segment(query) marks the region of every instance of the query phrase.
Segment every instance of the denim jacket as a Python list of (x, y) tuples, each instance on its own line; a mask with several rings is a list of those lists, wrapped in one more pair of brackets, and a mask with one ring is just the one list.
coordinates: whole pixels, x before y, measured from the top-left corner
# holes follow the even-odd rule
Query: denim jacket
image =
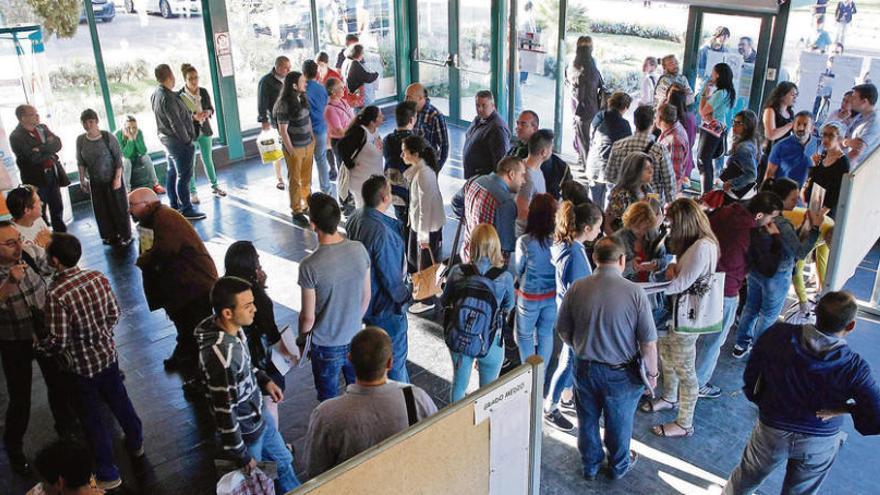
[[(494, 290), (499, 309), (506, 312), (511, 310), (514, 305), (514, 289), (513, 276), (509, 271), (505, 271), (494, 280)], [(461, 264), (456, 264), (450, 271), (441, 299), (444, 306), (453, 302), (449, 299), (454, 292), (456, 285), (462, 281), (465, 277), (461, 270)], [(482, 257), (473, 262), (479, 273), (484, 274), (490, 270), (492, 266), (488, 258)]]
[(371, 261), (371, 299), (364, 317), (376, 317), (402, 313), (402, 306), (411, 298), (411, 288), (405, 283), (404, 244), (401, 232), (400, 222), (373, 208), (366, 207), (353, 214), (346, 224), (346, 230), (350, 239), (360, 241), (369, 253)]
[(551, 257), (551, 239), (546, 239), (544, 244), (529, 234), (524, 234), (517, 239), (515, 262), (515, 272), (519, 282), (519, 289), (524, 293), (532, 295), (541, 295), (556, 292), (556, 270)]
[(570, 243), (566, 242), (555, 242), (551, 247), (552, 262), (555, 268), (556, 284), (557, 297), (556, 295), (557, 306), (559, 306), (568, 290), (576, 281), (592, 274), (592, 269), (587, 257), (584, 245), (581, 242), (575, 241)]

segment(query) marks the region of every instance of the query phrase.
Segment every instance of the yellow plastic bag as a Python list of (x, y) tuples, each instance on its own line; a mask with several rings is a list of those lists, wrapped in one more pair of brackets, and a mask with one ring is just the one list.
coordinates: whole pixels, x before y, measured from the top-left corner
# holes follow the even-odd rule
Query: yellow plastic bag
[(281, 139), (277, 131), (273, 129), (261, 131), (257, 138), (257, 144), (262, 163), (267, 164), (273, 163), (283, 158), (283, 149)]

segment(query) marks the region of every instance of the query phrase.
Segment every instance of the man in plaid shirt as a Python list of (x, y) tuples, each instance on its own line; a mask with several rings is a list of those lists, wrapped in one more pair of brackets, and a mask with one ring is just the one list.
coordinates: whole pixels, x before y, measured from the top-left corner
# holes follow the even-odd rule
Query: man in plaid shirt
[(661, 202), (665, 204), (674, 200), (676, 192), (674, 172), (669, 154), (662, 146), (656, 143), (652, 131), (654, 112), (650, 106), (641, 106), (634, 111), (634, 120), (636, 131), (633, 135), (615, 142), (610, 153), (605, 173), (606, 179), (612, 183), (616, 183), (625, 158), (633, 152), (642, 152), (647, 154), (652, 158), (654, 166), (654, 174), (651, 184), (654, 192), (660, 195)]
[(11, 467), (17, 474), (26, 475), (31, 470), (23, 451), (23, 439), (29, 423), (33, 372), (32, 363), (36, 359), (46, 384), (49, 406), (55, 421), (55, 428), (60, 437), (74, 433), (76, 425), (67, 378), (55, 361), (35, 351), (33, 342), (38, 323), (35, 319), (41, 317), (39, 311), (43, 309), (48, 285), (40, 273), (48, 269), (44, 258), (34, 259), (23, 253), (22, 242), (18, 231), (12, 223), (3, 220), (0, 224), (0, 359), (5, 377), (9, 403), (6, 411), (3, 441)]
[(105, 402), (119, 423), (125, 435), (126, 447), (136, 459), (144, 455), (142, 424), (128, 396), (118, 365), (118, 359), (112, 332), (119, 318), (119, 308), (107, 278), (98, 271), (80, 269), (77, 265), (83, 251), (77, 238), (69, 234), (55, 233), (47, 249), (47, 257), (57, 273), (48, 290), (45, 307), (47, 334), (38, 341), (38, 348), (50, 355), (60, 355), (73, 376), (74, 390), (77, 397), (77, 414), (95, 457), (96, 477), (100, 488), (110, 490), (122, 484), (113, 456), (113, 431), (104, 424), (97, 402)]
[(417, 111), (416, 122), (413, 132), (422, 137), (432, 146), (437, 153), (439, 168), (443, 167), (448, 157), (449, 151), (449, 141), (447, 124), (444, 115), (430, 103), (426, 87), (419, 83), (413, 83), (407, 87), (405, 95), (406, 101), (415, 102)]
[(671, 159), (676, 181), (676, 192), (680, 192), (683, 184), (687, 181), (694, 166), (690, 143), (686, 131), (678, 119), (678, 109), (670, 104), (663, 104), (659, 107), (655, 123), (661, 131), (659, 142), (667, 151)]

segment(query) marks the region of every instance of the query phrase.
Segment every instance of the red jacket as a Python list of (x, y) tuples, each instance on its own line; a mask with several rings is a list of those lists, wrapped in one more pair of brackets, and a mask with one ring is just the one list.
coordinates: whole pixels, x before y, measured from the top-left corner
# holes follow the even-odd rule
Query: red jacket
[(711, 226), (721, 248), (721, 254), (716, 271), (725, 273), (725, 282), (724, 297), (737, 297), (748, 271), (748, 259), (747, 255), (750, 242), (750, 232), (756, 225), (754, 216), (741, 203), (733, 203), (714, 211), (709, 217)]

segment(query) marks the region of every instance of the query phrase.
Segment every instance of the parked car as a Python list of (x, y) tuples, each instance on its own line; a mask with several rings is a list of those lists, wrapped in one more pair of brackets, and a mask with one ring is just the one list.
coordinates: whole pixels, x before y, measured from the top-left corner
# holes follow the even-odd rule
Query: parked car
[(129, 13), (133, 13), (141, 10), (148, 14), (159, 14), (164, 18), (170, 18), (182, 15), (184, 16), (201, 15), (202, 9), (200, 0), (124, 0), (125, 4), (125, 10)]
[[(91, 0), (92, 8), (96, 20), (99, 20), (103, 22), (112, 22), (116, 15), (116, 11), (113, 3), (109, 0)], [(82, 8), (79, 23), (87, 23), (87, 17), (85, 7)]]

